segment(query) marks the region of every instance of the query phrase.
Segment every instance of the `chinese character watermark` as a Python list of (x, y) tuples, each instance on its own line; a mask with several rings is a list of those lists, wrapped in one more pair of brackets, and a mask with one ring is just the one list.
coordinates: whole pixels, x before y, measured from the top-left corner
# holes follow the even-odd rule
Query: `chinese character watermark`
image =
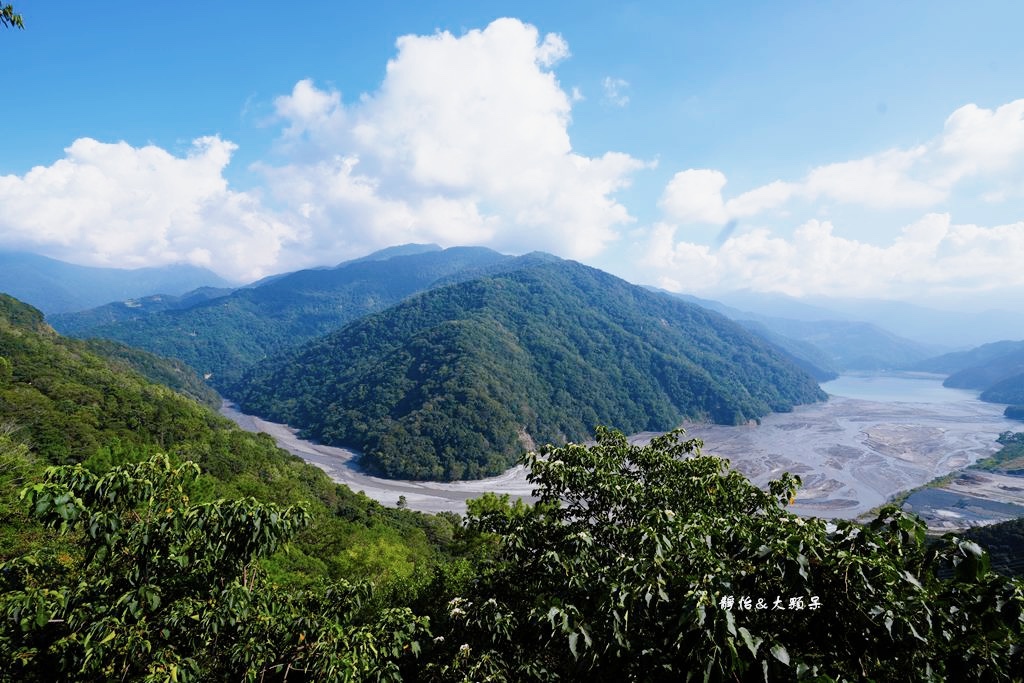
[(781, 596), (776, 595), (770, 605), (763, 597), (754, 598), (750, 596), (739, 596), (727, 595), (721, 597), (718, 604), (719, 608), (723, 610), (752, 611), (776, 610), (783, 611), (817, 610), (823, 606), (818, 596), (811, 596), (807, 602), (800, 596), (785, 599)]

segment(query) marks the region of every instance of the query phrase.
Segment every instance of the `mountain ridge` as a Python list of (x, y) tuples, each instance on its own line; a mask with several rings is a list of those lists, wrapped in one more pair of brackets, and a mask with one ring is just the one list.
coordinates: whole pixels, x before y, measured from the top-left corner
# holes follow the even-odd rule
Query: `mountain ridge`
[(735, 424), (826, 397), (811, 377), (794, 366), (781, 350), (716, 313), (644, 289), (603, 272), (575, 263), (542, 257), (529, 266), (421, 293), (385, 311), (357, 320), (339, 330), (258, 365), (228, 391), (246, 411), (302, 428), (305, 434), (329, 443), (361, 448), (367, 468), (385, 476), (409, 478), (474, 478), (503, 472), (529, 443), (587, 439), (596, 424), (611, 424), (626, 431), (668, 430), (687, 417)]
[[(214, 386), (222, 387), (236, 379), (243, 368), (259, 360), (337, 328), (355, 318), (388, 307), (444, 278), (457, 278), (473, 269), (513, 258), (482, 247), (453, 247), (446, 250), (394, 255), (386, 259), (363, 258), (331, 268), (296, 271), (263, 282), (260, 286), (241, 288), (225, 296), (201, 301), (187, 308), (169, 308), (158, 310), (128, 309), (122, 304), (111, 305), (104, 310), (50, 317), (57, 331), (79, 337), (96, 336), (112, 339), (164, 356), (180, 359), (210, 379)], [(101, 316), (116, 310), (118, 319), (105, 323)]]
[(188, 264), (132, 269), (106, 268), (78, 265), (27, 252), (0, 251), (0, 291), (32, 305), (48, 315), (87, 309), (114, 301), (141, 297), (156, 294), (180, 295), (203, 286), (223, 287), (230, 283), (209, 270)]

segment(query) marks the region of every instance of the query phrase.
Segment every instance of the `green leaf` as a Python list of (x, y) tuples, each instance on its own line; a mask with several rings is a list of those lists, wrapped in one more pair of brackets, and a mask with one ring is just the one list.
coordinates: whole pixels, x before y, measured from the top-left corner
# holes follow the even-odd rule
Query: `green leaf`
[(785, 647), (780, 644), (776, 644), (770, 649), (771, 654), (781, 663), (788, 666), (790, 662), (790, 657)]
[(903, 575), (906, 581), (910, 583), (919, 589), (923, 588), (922, 586), (916, 577), (908, 571), (904, 571)]
[(961, 541), (958, 546), (967, 553), (977, 558), (981, 558), (985, 552), (978, 544), (972, 541)]
[(762, 638), (752, 636), (747, 628), (741, 626), (737, 630), (744, 643), (752, 655), (756, 657), (759, 647), (763, 642)]

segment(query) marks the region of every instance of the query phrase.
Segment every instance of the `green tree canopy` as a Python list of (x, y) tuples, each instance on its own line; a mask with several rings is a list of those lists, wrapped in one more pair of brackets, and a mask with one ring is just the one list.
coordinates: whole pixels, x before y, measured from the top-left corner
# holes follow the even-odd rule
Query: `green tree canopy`
[(174, 466), (164, 455), (142, 463), (118, 467), (99, 477), (80, 465), (49, 468), (44, 481), (26, 488), (21, 495), (36, 517), (46, 526), (80, 541), (72, 552), (54, 553), (44, 548), (0, 565), (0, 681), (97, 681), (120, 680), (173, 681), (278, 680), (293, 671), (292, 680), (397, 680), (399, 659), (419, 651), (418, 639), (426, 633), (426, 622), (404, 608), (374, 609), (368, 587), (340, 582), (303, 591), (271, 585), (257, 564), (309, 523), (309, 515), (300, 507), (282, 507), (246, 499), (193, 504), (185, 493), (185, 484), (199, 473), (193, 462)]
[(500, 551), (474, 591), (449, 603), (458, 646), (442, 674), (469, 680), (794, 680), (1018, 680), (1024, 668), (1021, 651), (1024, 585), (989, 572), (987, 555), (973, 542), (950, 536), (937, 546), (926, 543), (924, 523), (894, 507), (884, 508), (871, 524), (801, 518), (785, 510), (796, 494), (800, 479), (786, 475), (762, 491), (720, 459), (700, 454), (700, 441), (682, 439), (680, 430), (641, 446), (631, 445), (621, 433), (601, 429), (595, 446), (548, 447), (527, 458), (539, 499), (533, 506), (496, 505), (493, 497), (470, 507), (469, 525), (498, 539)]
[(8, 4), (0, 6), (0, 26), (7, 27), (14, 27), (22, 29), (24, 28), (22, 16), (16, 12), (11, 4)]

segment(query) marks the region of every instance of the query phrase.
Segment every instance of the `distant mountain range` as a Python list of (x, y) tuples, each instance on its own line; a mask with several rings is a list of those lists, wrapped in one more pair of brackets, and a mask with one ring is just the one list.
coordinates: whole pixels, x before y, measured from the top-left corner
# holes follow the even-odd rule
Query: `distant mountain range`
[(947, 354), (918, 363), (913, 369), (949, 374), (943, 384), (948, 387), (980, 390), (980, 399), (991, 402), (1024, 405), (1024, 341), (1001, 341), (984, 345), (967, 351)]
[[(946, 384), (979, 389), (987, 401), (1024, 402), (1024, 363), (1017, 366), (1011, 341), (936, 357), (943, 347), (900, 336), (869, 321), (849, 319), (853, 311), (901, 322), (903, 329), (949, 323), (958, 315), (887, 302), (872, 310), (865, 302), (833, 300), (813, 304), (774, 294), (732, 293), (727, 303), (682, 295), (652, 294), (604, 274), (542, 253), (513, 258), (485, 248), (412, 244), (392, 247), (334, 266), (275, 275), (238, 289), (206, 285), (183, 292), (124, 297), (89, 310), (48, 315), (49, 322), (63, 334), (110, 339), (187, 363), (228, 395), (241, 397), (246, 408), (305, 428), (310, 436), (365, 449), (369, 468), (389, 476), (460, 478), (494, 473), (505, 467), (526, 442), (585, 438), (598, 421), (631, 431), (670, 428), (686, 416), (734, 424), (814, 398), (803, 383), (810, 377), (824, 382), (847, 370), (915, 369), (951, 374)], [(773, 380), (720, 347), (702, 356), (689, 346), (695, 339), (662, 339), (659, 346), (635, 331), (623, 332), (624, 319), (649, 332), (658, 329), (650, 317), (671, 297), (723, 314), (748, 330), (740, 337), (729, 331), (729, 345), (771, 350), (770, 368), (786, 366)], [(86, 270), (39, 257), (9, 256), (11, 263), (41, 263), (39, 270), (97, 296), (106, 279), (74, 280)], [(455, 302), (473, 282), (496, 301), (521, 308), (466, 307), (451, 312), (425, 293)], [(715, 337), (724, 321), (685, 304), (687, 321)], [(585, 321), (606, 344), (600, 354), (586, 356), (580, 321)], [(557, 350), (518, 335), (517, 320), (543, 338), (561, 340)], [(634, 301), (636, 320), (622, 307), (611, 311), (602, 297)], [(371, 342), (349, 337), (369, 324), (382, 337)], [(411, 315), (412, 301), (429, 302), (435, 317)], [(517, 287), (522, 301), (505, 301), (492, 288)], [(643, 359), (637, 364), (624, 354), (620, 369), (609, 361), (631, 348)], [(424, 349), (454, 361), (434, 368)], [(146, 273), (173, 269), (107, 272), (109, 277)], [(545, 325), (541, 304), (560, 316)], [(679, 309), (658, 319), (678, 326)], [(574, 297), (578, 313), (570, 316), (566, 296)], [(802, 389), (774, 395), (780, 384)], [(526, 272), (536, 279), (528, 286), (519, 280)], [(194, 385), (189, 392), (209, 402)]]
[(532, 255), (496, 264), (491, 275), (428, 291), (381, 312), (355, 321), (338, 331), (259, 364), (227, 390), (245, 410), (299, 427), (322, 442), (358, 447), (365, 452), (364, 465), (381, 475), (407, 478), (456, 479), (498, 474), (535, 443), (590, 439), (594, 425), (603, 424), (630, 432), (671, 429), (687, 418), (735, 425), (825, 397), (815, 381), (780, 349), (717, 313), (628, 283), (604, 272), (544, 255)]
[(413, 294), (444, 283), (472, 278), (512, 258), (484, 248), (462, 247), (441, 250), (434, 245), (407, 245), (386, 250), (330, 268), (312, 269), (275, 276), (225, 294), (221, 292), (193, 293), (181, 299), (162, 297), (110, 304), (94, 310), (49, 317), (51, 324), (61, 333), (81, 337), (100, 337), (113, 339), (165, 356), (182, 359), (221, 388), (235, 380), (242, 369), (258, 361), (336, 329), (350, 321), (395, 304)]
[(154, 294), (179, 295), (201, 287), (224, 287), (230, 284), (209, 270), (189, 265), (177, 265), (154, 268), (121, 269), (80, 266), (34, 254), (19, 252), (0, 252), (0, 291), (32, 305), (47, 315), (89, 309), (112, 301), (138, 298)]
[[(1005, 340), (985, 344), (968, 350), (948, 353), (921, 361), (913, 365), (910, 369), (914, 370), (951, 375), (973, 368), (994, 363), (999, 366), (1002, 357), (1024, 351), (1024, 341), (1013, 341)], [(985, 382), (978, 384), (968, 381), (963, 386), (967, 388), (981, 388)]]
[(744, 291), (736, 291), (716, 296), (716, 300), (737, 309), (756, 312), (760, 315), (806, 321), (836, 320), (868, 322), (899, 336), (930, 348), (933, 355), (957, 348), (971, 347), (1000, 339), (1024, 339), (1024, 316), (1014, 312), (995, 308), (964, 311), (940, 310), (906, 302), (878, 299), (853, 299), (817, 297), (798, 299), (781, 294)]
[[(776, 343), (799, 359), (803, 367), (820, 380), (833, 379), (840, 371), (867, 371), (901, 369), (941, 352), (942, 346), (928, 345), (898, 336), (871, 323), (844, 319), (842, 315), (823, 308), (769, 295), (758, 299), (770, 310), (799, 317), (785, 317), (738, 309), (720, 302), (686, 295), (674, 295), (680, 298), (719, 312)], [(780, 305), (767, 305), (776, 300)]]

